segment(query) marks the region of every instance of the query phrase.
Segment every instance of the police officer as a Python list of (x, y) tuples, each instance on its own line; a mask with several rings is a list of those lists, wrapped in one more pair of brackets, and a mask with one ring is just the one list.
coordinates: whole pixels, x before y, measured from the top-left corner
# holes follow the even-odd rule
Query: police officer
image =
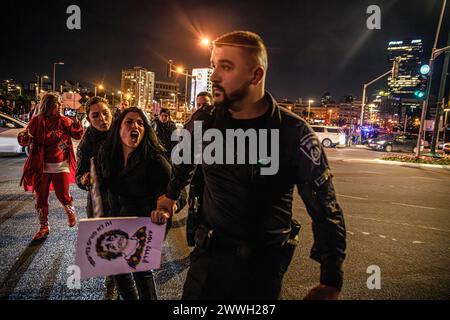
[[(189, 205), (186, 226), (186, 235), (188, 246), (195, 246), (195, 233), (198, 227), (203, 221), (202, 208), (203, 210), (203, 203), (204, 179), (201, 166), (197, 166), (194, 174), (191, 180), (189, 188), (188, 207)], [(203, 117), (211, 117), (215, 106), (212, 105), (213, 99), (212, 95), (208, 91), (203, 91), (198, 94), (196, 98), (196, 110), (193, 116), (193, 118), (197, 120)], [(186, 125), (188, 125), (194, 120), (189, 119)]]
[[(207, 127), (221, 130), (241, 128), (279, 130), (279, 169), (275, 175), (262, 176), (259, 165), (249, 164), (202, 164), (205, 182), (203, 197), (203, 211), (206, 222), (200, 226), (195, 235), (196, 246), (190, 257), (190, 265), (183, 291), (183, 299), (279, 299), (283, 276), (292, 258), (299, 226), (292, 219), (292, 201), (295, 184), (312, 220), (314, 243), (310, 257), (320, 263), (320, 283), (307, 293), (305, 299), (338, 299), (343, 281), (342, 263), (345, 257), (346, 235), (342, 209), (337, 203), (328, 162), (316, 135), (304, 120), (278, 105), (269, 93), (265, 91), (265, 80), (267, 68), (267, 51), (261, 38), (256, 34), (245, 31), (236, 31), (224, 35), (215, 40), (211, 56), (213, 92), (216, 109), (208, 121), (203, 120)], [(151, 213), (152, 221), (162, 223), (172, 215), (173, 207), (181, 189), (187, 184), (195, 169), (195, 165), (181, 164), (174, 167), (166, 195), (159, 197), (157, 209)]]
[(167, 158), (170, 159), (171, 155), (171, 152), (173, 148), (178, 142), (171, 140), (172, 133), (177, 130), (175, 122), (170, 119), (170, 111), (165, 108), (161, 108), (160, 112), (158, 117), (154, 119), (152, 125), (157, 135), (160, 142), (165, 149)]

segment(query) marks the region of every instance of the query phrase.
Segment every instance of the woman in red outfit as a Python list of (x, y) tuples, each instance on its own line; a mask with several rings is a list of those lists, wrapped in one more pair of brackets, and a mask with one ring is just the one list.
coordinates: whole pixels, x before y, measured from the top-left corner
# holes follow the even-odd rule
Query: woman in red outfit
[(40, 226), (39, 230), (32, 239), (36, 241), (47, 236), (49, 232), (48, 219), (48, 202), (49, 192), (53, 190), (66, 211), (69, 228), (76, 225), (76, 216), (72, 198), (69, 193), (69, 185), (75, 182), (76, 162), (71, 138), (82, 139), (83, 129), (80, 122), (61, 115), (61, 99), (57, 93), (47, 93), (42, 99), (39, 113), (29, 123), (27, 130), (32, 142), (29, 156), (24, 166), (22, 182), (26, 191), (32, 191), (36, 193), (36, 210)]

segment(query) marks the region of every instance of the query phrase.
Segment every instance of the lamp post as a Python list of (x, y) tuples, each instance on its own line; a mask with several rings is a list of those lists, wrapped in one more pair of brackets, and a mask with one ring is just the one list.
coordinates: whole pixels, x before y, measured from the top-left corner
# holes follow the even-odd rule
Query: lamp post
[(55, 91), (56, 89), (56, 65), (64, 65), (64, 62), (60, 61), (58, 62), (53, 63), (53, 85), (52, 90)]
[(359, 138), (359, 142), (362, 143), (362, 129), (364, 122), (364, 109), (366, 102), (366, 91), (368, 86), (379, 80), (392, 73), (393, 74), (401, 60), (401, 59), (402, 58), (398, 57), (393, 61), (393, 68), (389, 70), (380, 76), (369, 82), (364, 84), (363, 87), (363, 92), (361, 104), (361, 109), (360, 122), (361, 132)]
[(330, 125), (332, 122), (332, 111), (334, 110), (330, 109), (329, 111), (330, 115)]
[(97, 87), (99, 90), (103, 90), (105, 88), (101, 85), (97, 85), (99, 86), (95, 85), (94, 92), (94, 96), (97, 96)]
[(122, 100), (122, 91), (117, 91), (117, 93), (120, 97), (120, 103)]
[(308, 108), (307, 119), (309, 122), (310, 118), (310, 111), (311, 103), (315, 102), (314, 101), (310, 99), (309, 101), (308, 99)]
[(175, 109), (179, 109), (176, 107), (176, 94), (174, 93), (170, 93), (170, 94), (173, 98), (173, 105)]
[(36, 75), (38, 78), (39, 86), (37, 87), (39, 87), (37, 91), (40, 92), (43, 90), (43, 79), (48, 79), (48, 76), (46, 75), (42, 76)]
[(16, 89), (19, 89), (19, 96), (22, 96), (22, 88), (19, 86), (17, 86)]

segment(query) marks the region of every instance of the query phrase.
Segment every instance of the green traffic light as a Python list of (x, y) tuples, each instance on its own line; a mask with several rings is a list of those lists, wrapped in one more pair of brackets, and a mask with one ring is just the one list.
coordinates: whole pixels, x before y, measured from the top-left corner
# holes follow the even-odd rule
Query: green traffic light
[(423, 98), (425, 94), (425, 92), (418, 90), (414, 92), (414, 95), (419, 98)]

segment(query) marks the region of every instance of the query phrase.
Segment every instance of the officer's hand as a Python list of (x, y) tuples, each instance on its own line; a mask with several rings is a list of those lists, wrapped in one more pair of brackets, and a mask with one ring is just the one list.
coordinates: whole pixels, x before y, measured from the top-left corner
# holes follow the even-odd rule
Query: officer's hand
[(337, 288), (321, 284), (320, 284), (315, 287), (309, 290), (309, 291), (304, 298), (304, 300), (338, 300), (340, 295), (340, 293), (338, 289)]

